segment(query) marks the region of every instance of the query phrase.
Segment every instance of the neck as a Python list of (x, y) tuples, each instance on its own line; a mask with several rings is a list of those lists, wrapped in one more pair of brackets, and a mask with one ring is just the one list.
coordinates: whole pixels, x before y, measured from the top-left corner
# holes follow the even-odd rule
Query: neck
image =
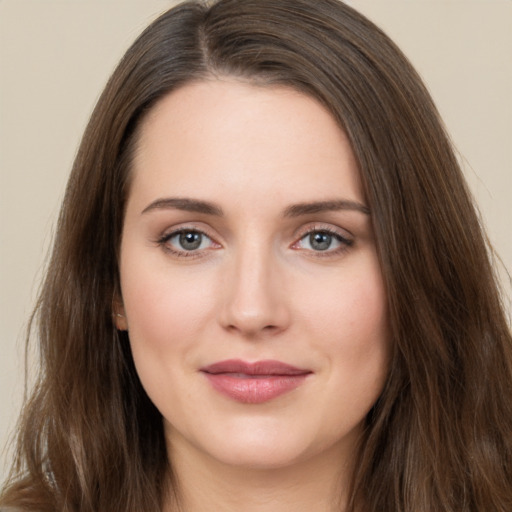
[(172, 455), (172, 468), (178, 496), (178, 504), (174, 506), (169, 502), (164, 512), (202, 512), (213, 509), (217, 512), (267, 512), (271, 510), (275, 512), (335, 512), (345, 511), (353, 465), (347, 463), (343, 466), (340, 461), (354, 459), (344, 457), (340, 458), (340, 453), (335, 451), (283, 467), (266, 468), (242, 467), (225, 464), (202, 453), (189, 446), (173, 446)]

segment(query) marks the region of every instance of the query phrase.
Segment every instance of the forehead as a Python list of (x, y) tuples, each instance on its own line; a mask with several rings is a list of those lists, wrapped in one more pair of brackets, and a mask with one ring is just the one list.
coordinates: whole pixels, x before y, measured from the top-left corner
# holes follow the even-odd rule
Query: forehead
[[(132, 186), (147, 195), (156, 194), (158, 188), (175, 194), (208, 193), (220, 183), (240, 193), (286, 190), (290, 195), (312, 195), (316, 199), (328, 198), (335, 190), (361, 200), (361, 189), (357, 167), (348, 139), (329, 112), (315, 99), (288, 87), (278, 86), (257, 86), (233, 80), (212, 80), (189, 84), (169, 94), (157, 103), (141, 125), (134, 158)], [(293, 200), (310, 200), (310, 197), (294, 197)]]

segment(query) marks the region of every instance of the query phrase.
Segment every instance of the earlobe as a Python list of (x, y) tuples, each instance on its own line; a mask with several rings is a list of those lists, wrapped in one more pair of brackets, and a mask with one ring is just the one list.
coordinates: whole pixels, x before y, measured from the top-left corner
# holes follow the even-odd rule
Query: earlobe
[(114, 318), (114, 322), (117, 330), (123, 331), (127, 331), (128, 329), (126, 319), (123, 315), (119, 314), (115, 314)]
[(117, 330), (123, 331), (127, 331), (128, 329), (124, 308), (123, 304), (118, 301), (113, 301), (113, 321), (115, 326)]

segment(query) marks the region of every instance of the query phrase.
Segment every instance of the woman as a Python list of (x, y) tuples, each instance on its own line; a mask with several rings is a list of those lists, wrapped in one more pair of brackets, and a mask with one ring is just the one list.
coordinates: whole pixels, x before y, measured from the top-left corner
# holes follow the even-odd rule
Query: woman
[(210, 5), (189, 1), (159, 17), (132, 45), (106, 86), (84, 135), (66, 193), (51, 263), (36, 311), (42, 359), (41, 377), (21, 419), (17, 462), (0, 504), (22, 510), (77, 511), (179, 510), (504, 511), (512, 510), (512, 341), (498, 293), (484, 237), (459, 168), (430, 97), (406, 59), (384, 34), (355, 11), (334, 0), (221, 0)]

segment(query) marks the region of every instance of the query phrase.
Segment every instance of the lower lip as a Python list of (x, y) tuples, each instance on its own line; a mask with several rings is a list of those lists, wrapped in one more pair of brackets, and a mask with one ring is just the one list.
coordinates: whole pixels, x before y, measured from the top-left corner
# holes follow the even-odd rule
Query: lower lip
[(301, 385), (309, 374), (292, 375), (250, 376), (239, 377), (232, 374), (215, 374), (205, 373), (205, 375), (214, 389), (224, 395), (238, 402), (249, 404), (257, 404), (266, 402), (278, 397), (295, 389)]

